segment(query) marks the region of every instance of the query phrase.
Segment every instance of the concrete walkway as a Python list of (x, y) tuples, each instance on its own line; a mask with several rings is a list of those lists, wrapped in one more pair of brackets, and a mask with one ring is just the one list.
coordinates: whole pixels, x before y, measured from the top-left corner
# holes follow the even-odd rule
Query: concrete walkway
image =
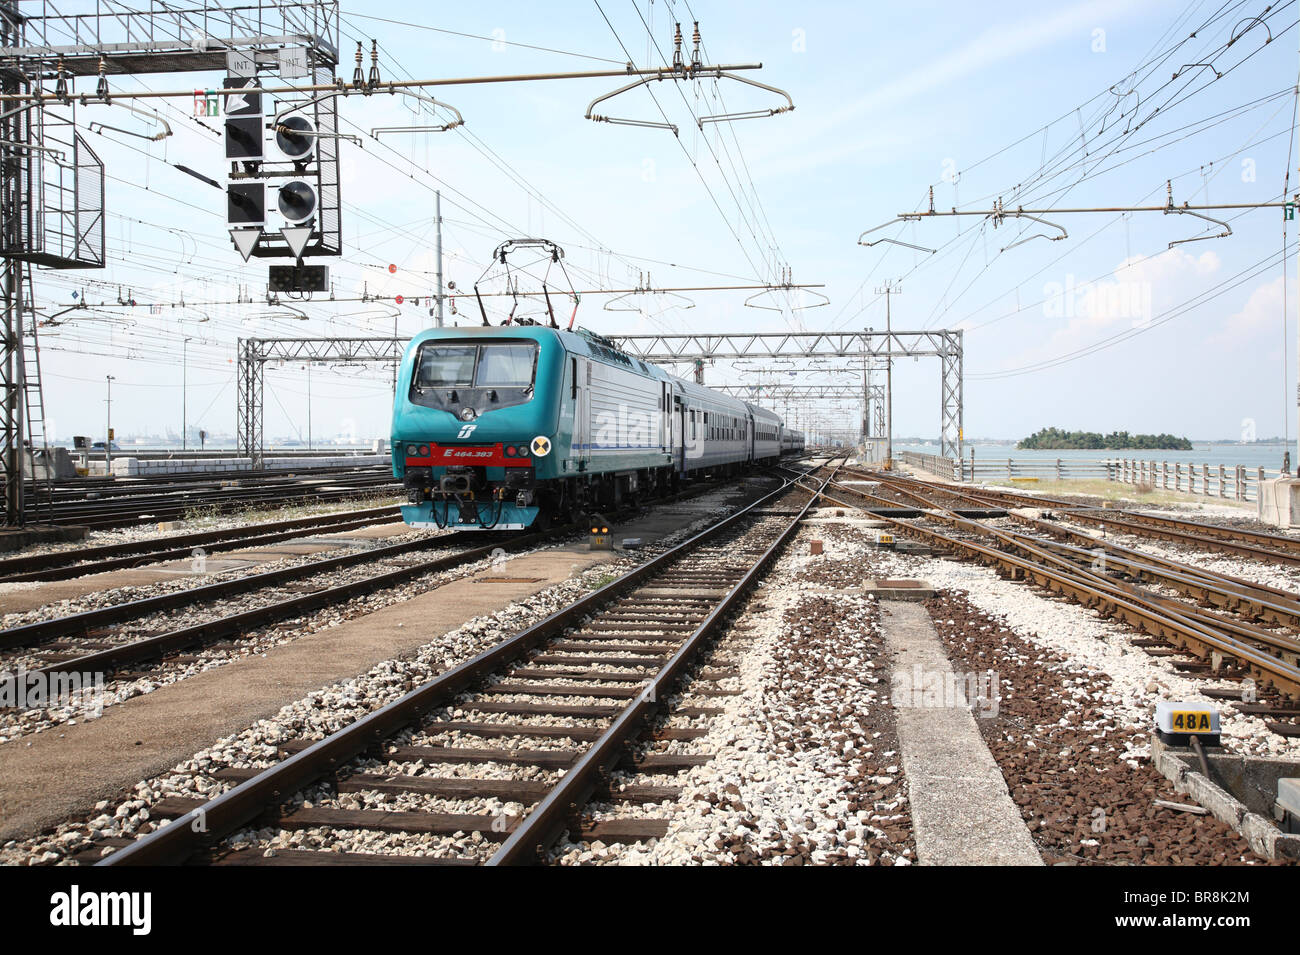
[(918, 603), (882, 600), (882, 624), (887, 645), (895, 653), (893, 694), (903, 766), (908, 782), (918, 861), (924, 865), (1044, 865), (1009, 791), (1003, 776), (982, 738), (970, 707), (959, 698), (955, 701), (940, 688), (954, 685), (953, 669), (926, 610)]

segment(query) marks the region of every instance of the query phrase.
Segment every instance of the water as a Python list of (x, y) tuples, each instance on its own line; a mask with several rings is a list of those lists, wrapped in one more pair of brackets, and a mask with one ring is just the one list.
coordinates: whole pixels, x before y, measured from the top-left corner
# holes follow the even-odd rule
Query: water
[[(1295, 445), (1280, 443), (1239, 445), (1233, 444), (1215, 444), (1193, 442), (1193, 451), (1079, 450), (1038, 450), (1018, 449), (1013, 445), (964, 444), (963, 451), (967, 463), (973, 446), (977, 464), (991, 464), (1011, 458), (1018, 462), (1053, 462), (1057, 460), (1100, 463), (1110, 460), (1125, 459), (1134, 460), (1202, 465), (1207, 464), (1216, 469), (1221, 464), (1231, 468), (1240, 464), (1252, 469), (1263, 467), (1273, 473), (1281, 469), (1284, 452), (1291, 451), (1293, 470), (1296, 463)], [(895, 452), (904, 450), (936, 455), (941, 452), (937, 444), (905, 444), (895, 442)]]

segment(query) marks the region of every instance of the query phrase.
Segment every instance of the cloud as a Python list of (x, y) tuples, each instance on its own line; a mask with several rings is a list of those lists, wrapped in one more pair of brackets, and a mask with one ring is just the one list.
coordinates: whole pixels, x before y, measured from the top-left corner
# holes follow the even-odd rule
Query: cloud
[(1210, 249), (1196, 256), (1178, 247), (1152, 256), (1134, 256), (1120, 262), (1108, 278), (1091, 282), (1068, 273), (1044, 283), (1042, 313), (1048, 322), (1063, 322), (1043, 343), (1008, 360), (1008, 365), (1015, 366), (1059, 356), (1086, 346), (1107, 335), (1146, 324), (1162, 311), (1186, 300), (1193, 290), (1201, 288), (1206, 279), (1218, 273), (1222, 264), (1219, 255)]
[(1285, 313), (1286, 307), (1294, 306), (1294, 298), (1284, 303), (1284, 289), (1286, 277), (1280, 275), (1259, 285), (1251, 293), (1242, 309), (1229, 317), (1220, 330), (1208, 338), (1206, 344), (1213, 347), (1240, 347), (1266, 336), (1277, 342), (1283, 326), (1291, 320)]
[(944, 52), (932, 60), (874, 89), (869, 93), (828, 116), (825, 123), (828, 128), (836, 128), (847, 121), (889, 106), (895, 106), (923, 94), (948, 87), (997, 64), (1073, 36), (1084, 42), (1099, 24), (1132, 14), (1132, 5), (1118, 0), (1108, 2), (1087, 2), (1053, 13), (1036, 20), (1020, 19), (990, 27), (956, 50)]
[[(872, 139), (844, 142), (843, 130), (859, 128), (866, 117), (878, 120), (883, 111), (907, 106), (908, 102), (971, 82), (971, 78), (998, 65), (1074, 37), (1081, 44), (1091, 42), (1092, 31), (1133, 15), (1133, 5), (1119, 0), (1091, 0), (1034, 19), (1020, 18), (989, 27), (957, 48), (937, 53), (934, 58), (897, 76), (872, 85), (869, 92), (834, 109), (797, 112), (797, 135), (775, 138), (751, 149), (751, 156), (770, 179), (804, 174), (823, 166), (851, 160), (858, 166), (879, 164), (907, 146), (913, 138), (906, 130), (871, 127)], [(818, 145), (831, 139), (832, 145)]]

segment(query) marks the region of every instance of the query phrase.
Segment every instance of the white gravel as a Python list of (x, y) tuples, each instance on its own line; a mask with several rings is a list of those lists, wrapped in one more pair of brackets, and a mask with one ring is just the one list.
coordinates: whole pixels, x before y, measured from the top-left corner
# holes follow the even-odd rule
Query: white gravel
[[(910, 864), (914, 851), (906, 837), (891, 842), (885, 830), (911, 832), (900, 754), (879, 743), (878, 720), (893, 731), (888, 674), (873, 598), (826, 591), (817, 581), (795, 580), (795, 574), (820, 566), (822, 558), (808, 558), (808, 541), (823, 534), (815, 527), (804, 527), (755, 593), (756, 608), (746, 612), (709, 658), (709, 668), (739, 668), (741, 677), (723, 683), (741, 691), (739, 696), (699, 698), (705, 705), (725, 705), (725, 713), (702, 723), (710, 732), (701, 740), (671, 743), (671, 751), (715, 753), (710, 763), (675, 776), (634, 778), (685, 787), (680, 801), (655, 807), (594, 806), (596, 819), (621, 814), (669, 819), (667, 836), (650, 844), (563, 843), (552, 854), (565, 864), (788, 864), (792, 862), (866, 864)], [(818, 600), (820, 618), (832, 612), (838, 622), (814, 637), (819, 623), (790, 624), (809, 617)], [(699, 679), (684, 694), (703, 684)]]
[[(721, 489), (693, 501), (700, 517), (652, 546), (625, 556), (613, 552), (609, 561), (589, 567), (582, 574), (508, 606), (497, 613), (479, 617), (400, 658), (381, 663), (358, 677), (334, 683), (284, 707), (271, 719), (262, 720), (179, 763), (173, 770), (135, 784), (130, 797), (117, 803), (102, 802), (90, 818), (66, 822), (51, 833), (6, 843), (0, 850), (0, 864), (36, 864), (69, 863), (72, 855), (93, 847), (97, 839), (145, 834), (161, 823), (150, 818), (149, 806), (166, 797), (211, 798), (231, 787), (211, 775), (226, 767), (266, 767), (278, 761), (278, 745), (295, 739), (321, 739), (439, 674), (545, 617), (663, 549), (678, 543), (725, 512), (733, 489)], [(336, 851), (417, 851), (418, 845), (428, 849), (429, 840), (407, 841), (374, 833), (314, 833)], [(245, 830), (231, 838), (267, 851), (279, 837), (276, 832)], [(439, 844), (439, 851), (454, 854), (472, 850), (477, 840), (468, 837)], [(312, 789), (296, 798), (313, 798)]]

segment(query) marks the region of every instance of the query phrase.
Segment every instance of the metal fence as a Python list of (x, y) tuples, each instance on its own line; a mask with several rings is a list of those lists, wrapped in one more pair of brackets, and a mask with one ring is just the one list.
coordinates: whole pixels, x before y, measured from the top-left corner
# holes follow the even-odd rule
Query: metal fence
[(982, 458), (958, 459), (907, 451), (899, 453), (901, 462), (955, 482), (1002, 482), (1019, 485), (1031, 485), (1043, 482), (1079, 480), (1103, 480), (1127, 484), (1140, 491), (1164, 491), (1239, 501), (1257, 501), (1259, 484), (1281, 475), (1270, 469), (1237, 465), (1159, 461), (1122, 458), (1101, 461), (1037, 458)]

